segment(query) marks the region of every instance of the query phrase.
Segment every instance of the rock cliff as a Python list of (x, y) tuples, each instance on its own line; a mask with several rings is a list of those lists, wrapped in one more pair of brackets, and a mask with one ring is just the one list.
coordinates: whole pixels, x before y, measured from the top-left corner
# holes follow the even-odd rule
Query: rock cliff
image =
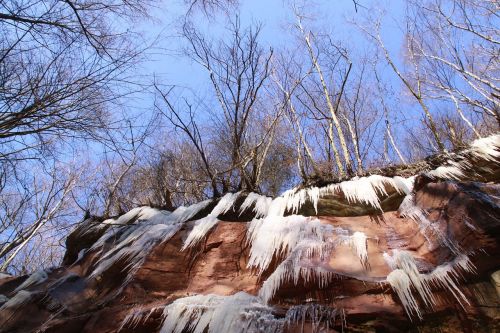
[(253, 193), (229, 193), (217, 200), (209, 200), (170, 212), (140, 206), (119, 218), (104, 220), (89, 217), (67, 239), (67, 251), (61, 267), (20, 277), (0, 276), (0, 332), (341, 332), (397, 332), (404, 331), (435, 332), (492, 332), (500, 330), (500, 185), (500, 135), (474, 141), (471, 148), (443, 159), (441, 164), (412, 175), (368, 175), (341, 182), (293, 189), (276, 198), (270, 198)]

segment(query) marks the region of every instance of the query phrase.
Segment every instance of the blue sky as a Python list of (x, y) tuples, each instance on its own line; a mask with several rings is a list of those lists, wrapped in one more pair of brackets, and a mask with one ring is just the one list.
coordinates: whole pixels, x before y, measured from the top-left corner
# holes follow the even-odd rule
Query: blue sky
[[(198, 65), (193, 63), (184, 56), (177, 54), (182, 48), (183, 42), (177, 31), (187, 7), (180, 0), (164, 0), (163, 4), (151, 12), (155, 22), (149, 21), (138, 27), (149, 41), (159, 38), (154, 44), (151, 59), (145, 65), (146, 71), (150, 76), (154, 75), (163, 79), (163, 83), (184, 86), (198, 91), (206, 89), (207, 81), (206, 73)], [(317, 25), (330, 32), (333, 36), (347, 41), (360, 49), (366, 47), (367, 43), (365, 38), (348, 20), (356, 20), (361, 21), (373, 14), (373, 6), (385, 9), (387, 13), (382, 26), (382, 35), (390, 51), (395, 55), (399, 52), (402, 39), (402, 35), (395, 22), (396, 18), (403, 15), (404, 9), (401, 1), (387, 0), (376, 1), (370, 0), (361, 0), (360, 3), (367, 8), (359, 8), (356, 14), (352, 0), (344, 0), (330, 1), (321, 1), (309, 2), (308, 10), (314, 13), (314, 19)], [(284, 0), (241, 0), (239, 15), (243, 26), (256, 22), (262, 23), (261, 41), (262, 45), (278, 49), (283, 45), (295, 43), (288, 24), (293, 21), (291, 9)], [(198, 13), (192, 19), (199, 27), (215, 37), (222, 32), (225, 20), (224, 15), (218, 14), (209, 21), (202, 14)]]

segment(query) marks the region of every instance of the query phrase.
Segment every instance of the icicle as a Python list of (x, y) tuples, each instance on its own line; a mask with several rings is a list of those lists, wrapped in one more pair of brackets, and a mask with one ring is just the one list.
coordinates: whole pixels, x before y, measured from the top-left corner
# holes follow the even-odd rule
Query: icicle
[(482, 159), (493, 162), (500, 158), (500, 134), (496, 134), (488, 137), (475, 140), (471, 144), (470, 153), (476, 157)]
[(388, 184), (395, 188), (397, 187), (394, 183), (394, 179), (378, 175), (370, 175), (370, 176), (365, 179), (371, 184), (371, 185), (374, 189), (379, 195), (387, 195), (386, 186)]
[(458, 287), (457, 283), (461, 276), (458, 270), (462, 270), (466, 272), (474, 272), (475, 268), (466, 255), (461, 254), (451, 262), (437, 266), (431, 273), (424, 275), (427, 280), (444, 289), (450, 291), (455, 298), (464, 309), (464, 303), (469, 305), (470, 304), (467, 298)]
[(314, 280), (318, 283), (320, 288), (326, 287), (331, 280), (336, 276), (334, 272), (325, 269), (316, 263), (310, 264), (311, 259), (327, 260), (336, 246), (348, 242), (349, 238), (346, 234), (346, 230), (339, 228), (333, 228), (330, 235), (327, 240), (310, 238), (301, 240), (290, 253), (287, 257), (264, 282), (259, 292), (259, 296), (267, 303), (275, 294), (281, 285), (286, 281), (292, 281), (296, 286), (301, 278), (306, 284)]
[(47, 272), (42, 269), (37, 271), (32, 274), (20, 285), (14, 290), (14, 292), (18, 292), (19, 291), (27, 288), (34, 285), (37, 285), (47, 280), (48, 278)]
[(180, 229), (181, 225), (179, 224), (168, 225), (162, 224), (154, 225), (143, 225), (130, 231), (131, 232), (125, 234), (118, 240), (118, 244), (105, 254), (100, 257), (92, 273), (89, 278), (94, 278), (103, 273), (113, 266), (115, 262), (124, 259), (129, 263), (123, 269), (130, 272), (136, 270), (141, 264), (146, 256), (157, 243), (168, 240)]
[(193, 246), (207, 234), (218, 222), (218, 216), (224, 214), (233, 207), (234, 203), (238, 198), (241, 192), (235, 193), (228, 193), (221, 198), (217, 204), (209, 214), (205, 217), (196, 221), (194, 226), (184, 243), (181, 251)]
[(14, 310), (18, 309), (29, 302), (32, 298), (33, 294), (30, 292), (23, 290), (21, 290), (15, 294), (15, 296), (10, 299), (0, 307), (0, 310), (10, 309)]
[(306, 238), (312, 238), (324, 240), (327, 236), (333, 232), (333, 228), (329, 225), (323, 224), (316, 218), (305, 217), (300, 215), (293, 215), (285, 217), (268, 217), (264, 219), (253, 219), (249, 226), (248, 239), (251, 246), (248, 267), (256, 267), (261, 275), (271, 262), (273, 257), (277, 255), (285, 256), (302, 240)]
[(287, 208), (287, 203), (284, 197), (276, 197), (270, 204), (267, 216), (269, 217), (276, 216), (280, 217), (284, 216), (285, 212)]
[(368, 263), (367, 242), (367, 236), (362, 232), (356, 231), (351, 237), (350, 235), (349, 243), (353, 250), (360, 260), (363, 266), (366, 267)]
[(173, 212), (172, 213), (172, 219), (175, 219), (176, 224), (177, 223), (183, 223), (191, 219), (192, 218), (202, 210), (208, 206), (208, 205), (213, 201), (209, 199), (189, 206), (187, 207), (182, 206), (178, 208)]
[(284, 320), (275, 318), (272, 314), (272, 308), (262, 304), (258, 298), (243, 292), (238, 293), (230, 296), (206, 295), (197, 295), (178, 299), (169, 305), (165, 307), (164, 312), (165, 319), (159, 333), (179, 333), (187, 331), (194, 333), (215, 333), (226, 332), (230, 333), (259, 332), (266, 332), (277, 333), (282, 332), (284, 324)]
[(408, 195), (409, 194), (413, 191), (415, 176), (409, 177), (410, 178), (405, 178), (398, 176), (394, 176), (393, 179), (395, 186), (396, 190), (400, 193)]
[(387, 277), (387, 281), (396, 292), (405, 310), (408, 314), (410, 318), (412, 313), (416, 313), (420, 319), (422, 317), (417, 302), (413, 295), (411, 291), (411, 281), (409, 277), (406, 272), (400, 269), (396, 269), (390, 273)]
[(434, 223), (430, 221), (427, 217), (427, 213), (415, 204), (415, 199), (414, 194), (411, 193), (404, 198), (398, 210), (400, 215), (411, 219), (418, 225), (421, 233), (426, 239), (429, 245), (433, 243), (429, 236), (427, 230), (430, 230), (433, 236), (437, 237), (438, 241), (449, 249), (457, 255), (460, 251), (459, 246), (452, 240), (442, 233), (439, 227), (439, 223)]
[[(437, 178), (440, 179), (449, 179), (458, 180), (462, 179), (466, 176), (465, 175), (460, 167), (456, 164), (452, 165), (444, 166), (441, 166), (427, 173), (427, 177), (428, 176), (433, 179)], [(448, 161), (448, 165), (449, 164), (454, 161)]]
[(256, 214), (255, 217), (256, 218), (264, 217), (268, 214), (269, 208), (273, 200), (272, 198), (260, 195), (252, 192), (248, 195), (243, 203), (240, 208), (240, 215), (254, 204), (253, 212)]
[(131, 310), (122, 321), (120, 326), (116, 332), (120, 332), (124, 327), (135, 329), (139, 325), (146, 322), (151, 316), (154, 312), (164, 308), (164, 306), (157, 307), (153, 307), (149, 309), (135, 308), (131, 309)]
[(238, 192), (236, 193), (228, 193), (222, 197), (209, 215), (216, 217), (220, 215), (224, 214), (228, 211), (233, 207), (234, 203), (238, 198), (241, 193), (242, 192)]
[(286, 208), (287, 210), (292, 212), (292, 214), (297, 214), (301, 206), (306, 202), (307, 198), (308, 191), (306, 189), (302, 189), (297, 192), (293, 191), (287, 191), (283, 196), (284, 199), (286, 203)]
[(421, 298), (427, 306), (432, 307), (436, 302), (430, 287), (431, 283), (450, 292), (464, 308), (464, 303), (469, 304), (466, 296), (462, 293), (457, 284), (459, 277), (459, 270), (463, 270), (467, 272), (474, 272), (474, 267), (467, 256), (462, 254), (458, 256), (451, 262), (436, 267), (431, 273), (425, 274), (420, 274), (416, 266), (414, 259), (409, 252), (405, 251), (393, 250), (393, 257), (384, 252), (384, 256), (390, 267), (394, 269), (387, 277), (387, 280), (398, 294), (405, 309), (410, 316), (414, 311), (421, 319), (422, 316), (419, 310), (417, 302), (411, 293), (410, 287), (413, 286)]
[(309, 199), (313, 204), (316, 214), (318, 214), (318, 204), (320, 195), (320, 191), (319, 188), (315, 187), (312, 187), (307, 190), (308, 197)]
[(287, 281), (291, 281), (297, 286), (299, 279), (303, 279), (305, 283), (309, 283), (313, 281), (317, 281), (320, 288), (326, 287), (331, 280), (336, 276), (333, 272), (326, 270), (319, 266), (307, 267), (301, 266), (297, 261), (297, 256), (292, 256), (283, 261), (275, 270), (264, 282), (259, 292), (259, 297), (261, 297), (265, 303), (268, 303), (274, 296), (282, 284)]
[(413, 285), (427, 306), (432, 306), (434, 300), (431, 289), (426, 280), (419, 272), (414, 259), (410, 252), (395, 249), (392, 256), (395, 264), (398, 269), (402, 269), (409, 277)]
[(345, 181), (339, 184), (341, 190), (344, 194), (346, 198), (349, 203), (362, 203), (370, 206), (378, 210), (382, 210), (378, 196), (369, 180), (365, 177), (362, 178)]
[(188, 248), (193, 246), (197, 243), (217, 224), (219, 220), (214, 216), (208, 216), (194, 222), (196, 223), (186, 239), (181, 250), (182, 252)]
[(339, 311), (336, 309), (325, 305), (313, 303), (291, 306), (286, 314), (285, 319), (287, 326), (292, 328), (292, 325), (300, 325), (301, 331), (303, 333), (306, 321), (310, 321), (311, 333), (328, 331), (334, 327), (337, 316), (339, 316)]
[[(111, 226), (101, 238), (93, 245), (89, 251), (104, 251), (103, 245), (107, 242), (113, 241), (116, 244), (106, 252), (101, 254), (98, 261), (94, 265), (93, 271), (88, 278), (95, 278), (105, 272), (117, 262), (124, 261), (125, 263), (123, 270), (127, 272), (127, 276), (121, 286), (125, 286), (131, 278), (133, 272), (138, 269), (148, 254), (154, 246), (160, 242), (167, 241), (182, 227), (182, 223), (195, 215), (210, 202), (205, 201), (188, 207), (180, 207), (172, 213), (148, 207), (141, 207), (130, 212), (117, 219), (120, 223), (117, 225), (111, 222)], [(137, 223), (127, 225), (132, 219), (136, 219)]]

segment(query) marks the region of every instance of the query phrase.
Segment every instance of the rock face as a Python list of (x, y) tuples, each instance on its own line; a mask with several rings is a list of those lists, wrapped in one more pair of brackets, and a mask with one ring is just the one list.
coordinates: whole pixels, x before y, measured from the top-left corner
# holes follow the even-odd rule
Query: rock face
[[(242, 193), (225, 196), (217, 202), (208, 201), (186, 208), (182, 207), (171, 213), (145, 207), (138, 208), (117, 219), (103, 221), (88, 219), (67, 238), (67, 252), (62, 266), (49, 271), (36, 272), (29, 277), (0, 277), (0, 332), (361, 332), (435, 332), (492, 332), (500, 330), (500, 208), (498, 141), (493, 141), (493, 147), (485, 158), (469, 158), (461, 180), (450, 180), (428, 172), (411, 179), (379, 177), (367, 177), (325, 187), (290, 191), (276, 199)], [(481, 161), (482, 169), (473, 174), (470, 170), (477, 160)]]

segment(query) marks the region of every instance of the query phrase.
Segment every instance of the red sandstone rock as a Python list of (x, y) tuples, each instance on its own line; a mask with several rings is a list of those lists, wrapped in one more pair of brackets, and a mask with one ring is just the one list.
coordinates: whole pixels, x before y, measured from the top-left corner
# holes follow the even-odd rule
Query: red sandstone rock
[[(368, 267), (364, 267), (348, 245), (340, 245), (327, 260), (317, 262), (336, 274), (336, 278), (321, 288), (315, 281), (294, 283), (289, 280), (281, 286), (271, 301), (276, 317), (283, 317), (290, 306), (314, 302), (326, 304), (339, 310), (340, 316), (330, 331), (403, 331), (413, 329), (418, 326), (421, 331), (430, 331), (432, 327), (451, 332), (489, 332), (499, 329), (499, 301), (493, 285), (489, 283), (491, 274), (500, 267), (500, 252), (498, 246), (500, 231), (500, 186), (493, 184), (442, 182), (431, 182), (427, 179), (421, 179), (415, 196), (417, 205), (429, 213), (428, 217), (449, 239), (454, 239), (464, 253), (469, 253), (476, 270), (475, 274), (464, 273), (459, 286), (471, 302), (462, 309), (446, 290), (433, 288), (438, 301), (433, 309), (424, 308), (424, 321), (406, 314), (397, 295), (384, 280), (391, 271), (382, 254), (397, 248), (407, 250), (416, 258), (420, 271), (424, 273), (451, 260), (454, 254), (435, 237), (430, 240), (423, 235), (415, 221), (400, 216), (395, 210), (367, 215), (353, 216), (340, 212), (334, 216), (326, 214), (324, 207), (354, 206), (343, 203), (328, 203), (328, 197), (320, 200), (320, 222), (355, 231), (362, 231), (367, 235)], [(103, 230), (95, 230), (83, 237), (82, 230), (93, 230), (90, 225), (80, 227), (68, 240), (69, 249), (63, 266), (50, 273), (48, 279), (41, 284), (28, 287), (29, 297), (23, 304), (0, 309), (0, 332), (117, 332), (120, 328), (124, 332), (157, 332), (161, 326), (163, 307), (178, 298), (198, 294), (232, 295), (240, 291), (256, 296), (262, 283), (284, 258), (276, 257), (262, 277), (247, 267), (249, 252), (246, 222), (220, 221), (198, 245), (187, 251), (179, 251), (193, 224), (189, 222), (169, 240), (156, 244), (136, 271), (127, 272), (127, 260), (118, 261), (98, 276), (91, 277), (96, 261), (104, 254), (96, 250), (87, 252), (78, 262), (75, 256), (81, 249), (90, 247), (103, 234)], [(25, 277), (0, 279), (0, 293), (9, 298), (15, 297), (14, 289), (24, 281)], [(139, 322), (124, 324), (124, 319), (132, 311), (143, 314)], [(293, 324), (286, 328), (285, 332), (301, 332), (301, 324)], [(115, 245), (112, 241), (104, 245), (104, 249), (112, 249)], [(312, 332), (308, 322), (303, 332)]]

